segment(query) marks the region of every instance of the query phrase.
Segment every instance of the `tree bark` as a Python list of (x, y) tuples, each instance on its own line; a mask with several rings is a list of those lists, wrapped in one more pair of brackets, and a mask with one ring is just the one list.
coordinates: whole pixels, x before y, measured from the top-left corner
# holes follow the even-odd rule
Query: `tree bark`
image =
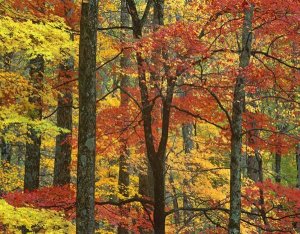
[(94, 210), (95, 208), (95, 165), (96, 143), (96, 60), (97, 38), (98, 14), (98, 0), (84, 0), (82, 3), (80, 27), (79, 58), (79, 125), (78, 148), (77, 171), (77, 186), (76, 209), (76, 233), (81, 234), (86, 233), (90, 234), (95, 232)]
[[(187, 154), (191, 153), (191, 152), (194, 147), (194, 142), (192, 138), (194, 128), (193, 123), (184, 123), (182, 126), (182, 133), (184, 146), (184, 150), (185, 154)], [(190, 200), (187, 193), (184, 192), (183, 195), (183, 207), (186, 208), (191, 208)], [(193, 214), (193, 212), (189, 211), (184, 211), (184, 221), (186, 225), (188, 225), (190, 221), (190, 218)], [(184, 179), (183, 182), (184, 185), (187, 190), (190, 186), (189, 185), (189, 181), (186, 179)], [(189, 165), (186, 165), (187, 168), (189, 168)], [(195, 232), (189, 232), (191, 234)], [(182, 94), (185, 95), (185, 93)]]
[(1, 137), (1, 159), (2, 163), (10, 163), (11, 161), (11, 145), (7, 143), (4, 137)]
[[(69, 133), (63, 133), (57, 136), (56, 139), (55, 163), (54, 166), (54, 175), (53, 186), (60, 186), (68, 184), (71, 182), (71, 175), (70, 168), (72, 149), (71, 141), (72, 133), (72, 110), (73, 100), (72, 89), (72, 85), (73, 84), (69, 83), (61, 90), (61, 94), (58, 98), (57, 117), (57, 126), (66, 129), (70, 131)], [(70, 58), (65, 64), (61, 64), (60, 75), (64, 78), (63, 81), (71, 80), (72, 76), (71, 74), (74, 70), (74, 65), (73, 58)], [(71, 35), (71, 40), (73, 37)]]
[[(122, 152), (119, 158), (119, 177), (118, 181), (119, 193), (123, 195), (124, 197), (128, 197), (128, 189), (130, 181), (129, 178), (129, 171), (128, 158), (130, 155), (130, 153), (126, 143), (127, 139), (121, 139), (121, 144), (123, 144)], [(126, 5), (126, 0), (121, 0), (121, 26), (129, 26), (129, 16)], [(129, 76), (123, 73), (122, 73), (120, 78), (121, 82), (121, 86), (124, 90), (128, 89), (129, 85)], [(127, 55), (123, 55), (120, 61), (120, 65), (121, 69), (127, 69), (130, 65), (130, 60)], [(120, 106), (127, 108), (129, 101), (129, 97), (125, 93), (121, 91), (121, 102)], [(117, 230), (118, 234), (128, 234), (129, 232), (127, 229), (119, 225)], [(126, 35), (125, 32), (122, 32), (121, 40), (123, 43), (126, 39)], [(130, 222), (129, 218), (126, 222)]]
[[(242, 74), (239, 74), (236, 80), (235, 88), (234, 93), (234, 97), (232, 111), (231, 142), (231, 150), (230, 173), (230, 213), (228, 231), (231, 234), (236, 234), (240, 233), (241, 205), (241, 162), (240, 162), (242, 155), (242, 116), (244, 109), (245, 101), (245, 93), (244, 86), (246, 77)], [(242, 51), (240, 57), (240, 68), (244, 68), (248, 66), (250, 61), (251, 54), (252, 34), (251, 29), (252, 31), (253, 6), (249, 6), (251, 8), (245, 9), (245, 13), (244, 22), (242, 33)]]
[(277, 152), (276, 154), (275, 152), (275, 181), (278, 183), (282, 182), (281, 181), (281, 154)]
[[(30, 191), (38, 189), (39, 185), (40, 165), (40, 155), (41, 137), (40, 135), (33, 126), (28, 126), (28, 137), (30, 142), (26, 143), (25, 167), (24, 184), (24, 191)], [(35, 106), (29, 113), (29, 117), (33, 120), (42, 120), (42, 99), (38, 91), (42, 90), (42, 82), (44, 75), (44, 60), (42, 56), (43, 55), (39, 55), (35, 58), (30, 60), (30, 80), (32, 84), (36, 90), (29, 98), (29, 102)]]
[[(138, 77), (141, 100), (141, 108), (143, 123), (145, 144), (148, 158), (153, 172), (154, 184), (154, 232), (158, 234), (165, 234), (165, 158), (166, 148), (168, 139), (170, 118), (171, 105), (174, 93), (174, 89), (176, 81), (176, 77), (169, 77), (167, 81), (167, 88), (165, 96), (162, 102), (162, 116), (161, 135), (158, 148), (156, 151), (154, 144), (154, 136), (152, 130), (152, 113), (153, 105), (149, 99), (149, 90), (147, 84), (145, 72), (143, 68), (144, 59), (141, 53), (137, 51), (136, 55), (138, 70)], [(134, 0), (127, 0), (127, 5), (132, 19), (134, 39), (140, 39), (142, 35), (143, 21), (145, 17), (140, 20)], [(154, 1), (156, 7), (160, 7), (162, 8), (157, 10), (159, 19), (159, 22), (162, 22), (163, 16), (163, 0)]]
[[(6, 143), (5, 137), (1, 137), (1, 161), (4, 163), (10, 163), (11, 161), (11, 154), (12, 149), (11, 145), (7, 142)], [(11, 64), (13, 56), (13, 55), (12, 51), (11, 53), (6, 53), (3, 58), (4, 70), (8, 72), (11, 71)], [(5, 132), (5, 130), (3, 134), (4, 136)]]
[(146, 173), (144, 174), (140, 173), (139, 176), (139, 194), (141, 194), (141, 195), (149, 198), (154, 199), (154, 187), (153, 174), (151, 166), (149, 161), (147, 157), (145, 160), (146, 164)]
[[(179, 208), (179, 206), (178, 202), (176, 189), (174, 185), (174, 178), (173, 173), (174, 172), (170, 171), (169, 182), (172, 188), (173, 196), (172, 201), (173, 205), (173, 209), (175, 209), (175, 210)], [(175, 212), (174, 213), (174, 218), (176, 230), (176, 232), (178, 231), (180, 223), (180, 213), (181, 212), (177, 211)]]

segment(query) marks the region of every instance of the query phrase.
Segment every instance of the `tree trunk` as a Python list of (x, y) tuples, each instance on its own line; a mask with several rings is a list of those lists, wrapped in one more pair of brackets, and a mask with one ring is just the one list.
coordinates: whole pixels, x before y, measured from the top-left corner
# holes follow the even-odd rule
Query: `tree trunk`
[[(72, 149), (71, 141), (72, 135), (72, 109), (73, 101), (72, 88), (72, 84), (68, 83), (70, 84), (66, 84), (61, 92), (62, 94), (58, 97), (57, 118), (57, 126), (66, 129), (70, 131), (69, 133), (63, 133), (57, 136), (56, 139), (55, 164), (54, 165), (54, 175), (53, 186), (60, 186), (68, 184), (71, 182), (71, 175), (70, 168)], [(71, 74), (74, 70), (74, 65), (73, 58), (70, 58), (69, 61), (66, 61), (66, 64), (61, 64), (61, 69), (60, 74), (62, 77), (62, 82), (66, 82), (72, 79), (72, 75)], [(71, 35), (71, 40), (73, 37)]]
[[(32, 126), (28, 126), (28, 137), (30, 142), (26, 143), (25, 167), (24, 186), (24, 191), (30, 191), (38, 189), (39, 185), (40, 165), (40, 154), (41, 138), (40, 134)], [(42, 88), (42, 82), (44, 74), (44, 60), (42, 56), (43, 55), (39, 55), (35, 58), (30, 60), (30, 80), (35, 89), (39, 92)], [(35, 106), (29, 113), (29, 117), (33, 120), (42, 120), (42, 101), (41, 97), (39, 93), (34, 92), (29, 99), (29, 102)]]
[(165, 166), (164, 157), (161, 155), (155, 155), (156, 158), (151, 162), (151, 166), (153, 171), (154, 183), (154, 230), (155, 234), (164, 234), (165, 232), (165, 174), (164, 170)]
[(145, 160), (147, 164), (146, 171), (146, 173), (144, 174), (140, 173), (139, 176), (139, 194), (141, 194), (141, 195), (149, 198), (154, 199), (154, 187), (153, 174), (151, 166), (149, 161), (147, 157)]
[[(244, 109), (245, 101), (245, 92), (244, 87), (246, 76), (245, 78), (243, 74), (239, 74), (236, 80), (235, 88), (234, 93), (234, 97), (232, 110), (231, 137), (231, 150), (230, 173), (230, 213), (228, 231), (232, 234), (236, 234), (240, 233), (241, 205), (241, 162), (240, 162), (242, 155), (242, 116)], [(252, 31), (253, 5), (251, 7), (245, 10), (245, 15), (242, 36), (242, 51), (240, 57), (240, 68), (244, 68), (248, 66), (250, 61), (251, 54), (252, 34), (251, 29)]]
[[(173, 173), (174, 172), (170, 171), (169, 182), (172, 188), (173, 196), (172, 200), (173, 206), (173, 207), (175, 210), (179, 208), (179, 206), (178, 202), (176, 189), (174, 185), (174, 178)], [(176, 231), (178, 231), (180, 223), (180, 213), (181, 212), (177, 211), (175, 212), (174, 213), (174, 219), (175, 223)]]
[(98, 0), (84, 0), (82, 4), (81, 14), (80, 29), (79, 56), (79, 125), (78, 148), (77, 171), (77, 186), (76, 209), (76, 232), (79, 234), (87, 233), (89, 234), (94, 233), (95, 229), (94, 213), (95, 205), (95, 171), (96, 137), (96, 55), (97, 37), (98, 15)]
[[(129, 149), (127, 147), (126, 139), (121, 139), (121, 144), (123, 144), (123, 147), (122, 152), (119, 159), (119, 180), (118, 178), (119, 193), (123, 195), (124, 197), (128, 197), (128, 189), (130, 181), (129, 180), (129, 171), (128, 158), (130, 155)], [(126, 5), (126, 0), (121, 0), (121, 26), (129, 26), (129, 16)], [(124, 90), (128, 89), (129, 85), (129, 78), (127, 74), (122, 73), (120, 78), (121, 82), (121, 86)], [(120, 65), (121, 69), (125, 69), (129, 67), (130, 65), (130, 60), (127, 55), (123, 55), (120, 61)], [(121, 105), (119, 106), (127, 108), (126, 107), (128, 106), (129, 98), (125, 93), (121, 91)], [(118, 234), (128, 234), (129, 232), (127, 229), (121, 226), (118, 226)], [(126, 36), (125, 32), (122, 32), (122, 36), (121, 41), (124, 42), (126, 41)], [(129, 219), (126, 221), (129, 223)]]
[[(172, 101), (173, 96), (173, 92), (175, 81), (171, 81), (174, 82), (171, 86), (168, 81), (168, 91), (172, 91), (167, 94), (171, 96), (167, 97), (171, 99), (164, 101), (162, 109), (162, 134), (159, 148), (156, 154), (146, 154), (148, 155), (153, 174), (154, 182), (154, 232), (157, 234), (164, 234), (165, 232), (165, 178), (165, 157), (166, 145), (168, 137), (168, 133), (170, 113), (170, 105)], [(164, 0), (158, 0), (154, 2), (154, 18), (153, 22), (155, 27), (164, 25)], [(147, 138), (147, 131), (145, 128), (145, 135)], [(163, 140), (165, 142), (162, 144)], [(164, 53), (163, 51), (160, 53)], [(167, 134), (164, 136), (162, 135)]]
[(2, 163), (10, 163), (11, 161), (11, 145), (7, 143), (4, 137), (2, 137), (1, 140), (1, 159)]
[[(187, 154), (191, 153), (191, 152), (194, 147), (194, 142), (192, 138), (194, 130), (194, 128), (193, 123), (186, 123), (182, 125), (182, 133), (184, 146), (184, 150), (185, 154)], [(183, 196), (183, 207), (186, 208), (190, 208), (191, 206), (188, 194), (184, 193)], [(186, 225), (188, 225), (191, 219), (189, 218), (193, 216), (193, 212), (189, 211), (184, 211), (184, 221)], [(186, 179), (185, 180), (184, 178), (183, 183), (186, 189), (189, 189), (190, 186), (189, 185), (190, 182)], [(187, 168), (189, 168), (189, 165), (186, 165)], [(189, 232), (191, 234), (195, 232)], [(186, 94), (184, 93), (183, 93), (184, 95)]]
[[(4, 163), (10, 163), (11, 161), (11, 154), (12, 148), (10, 144), (6, 142), (5, 137), (2, 137), (1, 140), (1, 161)], [(4, 70), (8, 72), (9, 71), (11, 71), (11, 64), (13, 56), (13, 55), (12, 51), (11, 53), (6, 53), (4, 57), (3, 58)], [(2, 134), (5, 134), (5, 130), (4, 133)]]
[(278, 183), (282, 182), (281, 181), (281, 154), (279, 153), (275, 153), (275, 181)]
[[(148, 158), (153, 172), (154, 182), (154, 231), (158, 234), (165, 234), (165, 159), (166, 148), (168, 139), (171, 105), (174, 93), (174, 88), (176, 81), (176, 77), (170, 77), (167, 82), (167, 88), (165, 98), (163, 99), (162, 110), (162, 116), (161, 135), (157, 152), (154, 145), (154, 136), (152, 130), (152, 105), (149, 99), (149, 92), (147, 84), (145, 72), (143, 68), (144, 60), (141, 53), (137, 51), (136, 55), (138, 70), (138, 76), (141, 99), (142, 114), (144, 133), (144, 137), (146, 148)], [(138, 13), (134, 0), (127, 0), (127, 4), (132, 20), (134, 38), (140, 39), (142, 35), (143, 21), (145, 18), (140, 19)], [(163, 22), (163, 0), (159, 0), (154, 2), (157, 11), (160, 24)]]

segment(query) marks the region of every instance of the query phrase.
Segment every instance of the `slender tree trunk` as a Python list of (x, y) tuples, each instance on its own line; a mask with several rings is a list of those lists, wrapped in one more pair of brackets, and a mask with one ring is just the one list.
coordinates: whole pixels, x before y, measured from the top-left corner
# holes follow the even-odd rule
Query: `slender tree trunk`
[[(118, 178), (119, 193), (123, 195), (124, 197), (128, 197), (129, 193), (128, 195), (129, 179), (128, 164), (127, 160), (129, 155), (129, 150), (125, 149), (124, 148), (123, 154), (120, 156), (119, 161), (119, 180)], [(129, 232), (127, 229), (121, 226), (118, 226), (118, 234), (128, 234)], [(130, 222), (129, 218), (126, 222)], [(120, 210), (122, 216), (122, 209), (121, 211)]]
[[(5, 137), (1, 137), (1, 161), (4, 163), (10, 163), (11, 161), (11, 153), (12, 149), (11, 145), (7, 142), (6, 143)], [(13, 53), (8, 53), (2, 58), (4, 59), (3, 64), (4, 62), (4, 70), (8, 72), (11, 71), (11, 64), (13, 56)], [(5, 134), (5, 130), (4, 133), (2, 134)]]
[[(170, 92), (170, 100), (164, 101), (162, 109), (162, 120), (163, 118), (162, 127), (162, 134), (163, 136), (165, 128), (167, 135), (162, 137), (160, 143), (162, 143), (162, 139), (165, 137), (165, 144), (159, 146), (164, 146), (155, 154), (148, 154), (149, 159), (153, 174), (154, 182), (154, 230), (156, 234), (165, 234), (165, 173), (165, 157), (166, 145), (168, 137), (169, 120), (170, 110), (170, 106), (169, 106), (172, 101), (173, 95), (173, 91), (169, 90)], [(164, 0), (155, 0), (154, 3), (154, 19), (153, 21), (154, 27), (164, 25)], [(168, 88), (174, 89), (174, 83), (171, 87), (168, 83)], [(144, 131), (147, 132), (146, 128)], [(164, 53), (163, 51), (160, 53)]]
[(275, 181), (278, 183), (282, 182), (281, 181), (281, 154), (277, 152), (276, 154), (275, 152)]
[(248, 155), (247, 166), (248, 169), (247, 170), (248, 177), (255, 182), (259, 181), (259, 173), (260, 175), (259, 166), (260, 156), (258, 150), (255, 150), (255, 151), (254, 155)]
[[(174, 178), (173, 173), (174, 172), (170, 171), (169, 182), (172, 188), (173, 196), (172, 200), (173, 204), (173, 208), (176, 209), (180, 208), (179, 207), (177, 196), (176, 187), (175, 189), (174, 182)], [(181, 212), (177, 211), (175, 212), (174, 213), (174, 219), (175, 223), (176, 231), (178, 231), (180, 223), (180, 213)]]
[(77, 186), (76, 209), (76, 233), (81, 234), (86, 233), (90, 234), (94, 233), (95, 229), (94, 213), (95, 207), (95, 171), (96, 137), (96, 53), (97, 37), (98, 15), (98, 0), (84, 0), (82, 3), (80, 27), (79, 58), (79, 125), (78, 148), (77, 171)]
[[(147, 154), (153, 172), (154, 182), (154, 231), (158, 234), (165, 234), (165, 159), (166, 148), (168, 139), (171, 105), (174, 93), (174, 89), (176, 81), (176, 77), (170, 77), (167, 82), (167, 88), (165, 97), (163, 101), (162, 110), (162, 115), (161, 136), (159, 146), (156, 152), (154, 144), (154, 136), (152, 130), (152, 105), (149, 99), (149, 92), (146, 79), (146, 75), (143, 66), (144, 60), (141, 53), (137, 51), (136, 55), (138, 70), (139, 82), (139, 86), (141, 98), (142, 115), (144, 132), (144, 136)], [(139, 39), (142, 35), (142, 30), (144, 17), (140, 20), (134, 0), (127, 0), (127, 5), (132, 18), (134, 38)], [(162, 22), (163, 16), (163, 0), (154, 1), (155, 7), (161, 8), (157, 10), (158, 14), (159, 22)]]
[[(128, 197), (128, 189), (130, 181), (129, 180), (129, 171), (128, 158), (130, 155), (130, 153), (126, 143), (127, 139), (121, 139), (121, 144), (123, 144), (123, 149), (119, 159), (119, 180), (118, 178), (119, 193), (123, 195), (124, 197)], [(126, 0), (121, 0), (121, 26), (129, 26), (129, 16), (126, 5)], [(130, 65), (130, 60), (127, 55), (123, 55), (120, 61), (120, 65), (121, 69), (125, 69), (129, 67)], [(121, 80), (121, 86), (124, 90), (128, 89), (129, 85), (129, 77), (123, 73), (120, 78)], [(125, 93), (121, 91), (121, 107), (125, 107), (126, 108), (128, 106), (129, 98)], [(118, 230), (118, 234), (127, 234), (130, 232), (125, 228), (119, 225)], [(122, 32), (122, 36), (121, 40), (122, 42), (126, 41), (126, 36), (125, 32)], [(126, 222), (130, 222), (129, 218)]]
[[(194, 142), (192, 138), (194, 130), (194, 128), (193, 123), (184, 123), (182, 126), (182, 133), (184, 146), (184, 150), (185, 154), (187, 154), (191, 153), (191, 152), (194, 147)], [(183, 207), (186, 208), (190, 208), (191, 206), (188, 194), (184, 193), (183, 196)], [(193, 214), (193, 212), (189, 211), (184, 211), (184, 221), (187, 226), (190, 221), (190, 218)], [(189, 184), (190, 182), (186, 179), (184, 179), (183, 183), (186, 189), (190, 187)], [(186, 165), (187, 168), (189, 168), (189, 165)], [(191, 234), (195, 232), (189, 232)], [(185, 95), (185, 93), (182, 94)]]
[[(73, 101), (72, 88), (72, 84), (66, 84), (61, 92), (61, 94), (58, 98), (57, 117), (57, 126), (66, 129), (70, 131), (69, 133), (63, 133), (57, 136), (56, 139), (55, 163), (54, 166), (54, 176), (53, 185), (58, 186), (69, 184), (71, 181), (71, 175), (70, 168), (72, 149), (71, 141), (72, 133), (72, 109)], [(60, 74), (63, 78), (62, 81), (64, 82), (72, 79), (72, 74), (74, 70), (74, 65), (73, 58), (70, 58), (65, 64), (61, 64)], [(71, 35), (71, 40), (73, 37)]]
[[(28, 126), (28, 137), (30, 141), (26, 145), (25, 165), (24, 188), (25, 191), (31, 191), (39, 187), (40, 163), (40, 154), (41, 138), (40, 134), (32, 126)], [(42, 82), (44, 74), (44, 61), (43, 56), (39, 55), (35, 58), (30, 60), (30, 72), (31, 82), (35, 89), (38, 91), (42, 90)], [(33, 120), (42, 120), (42, 100), (40, 94), (34, 92), (29, 99), (29, 102), (35, 106), (29, 113), (29, 117)]]
[[(261, 157), (258, 149), (256, 147), (254, 150), (254, 155), (247, 155), (247, 173), (249, 178), (255, 182), (261, 181), (260, 180), (260, 176), (262, 172), (260, 169)], [(259, 136), (259, 132), (256, 130), (252, 131), (251, 130), (249, 134), (248, 135), (248, 139), (249, 143), (255, 144), (256, 141)], [(253, 129), (256, 129), (257, 128), (257, 124), (255, 120), (252, 120), (251, 125)], [(252, 106), (253, 108), (258, 107), (254, 104), (250, 106)]]
[[(236, 80), (235, 88), (234, 93), (234, 97), (232, 111), (232, 124), (231, 128), (232, 132), (231, 141), (231, 150), (230, 173), (230, 213), (228, 231), (231, 234), (236, 234), (240, 233), (241, 205), (241, 168), (242, 146), (242, 116), (244, 109), (245, 101), (245, 89), (244, 91), (245, 78), (243, 74), (239, 74)], [(248, 66), (250, 61), (251, 54), (252, 34), (251, 29), (252, 31), (253, 5), (249, 9), (245, 9), (245, 16), (242, 35), (242, 51), (240, 57), (240, 68), (244, 68)]]

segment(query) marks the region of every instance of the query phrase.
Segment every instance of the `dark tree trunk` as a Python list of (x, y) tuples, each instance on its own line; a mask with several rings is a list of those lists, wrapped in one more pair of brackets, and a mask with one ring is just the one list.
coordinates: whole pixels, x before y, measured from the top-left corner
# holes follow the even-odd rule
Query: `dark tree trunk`
[(2, 163), (11, 163), (11, 145), (7, 143), (4, 137), (2, 137), (1, 140), (1, 159)]
[[(11, 152), (12, 148), (10, 144), (6, 142), (5, 138), (3, 136), (1, 139), (1, 159), (3, 163), (10, 163), (11, 161)], [(11, 71), (11, 64), (13, 56), (13, 53), (8, 53), (6, 54), (5, 54), (3, 63), (4, 65), (4, 70), (8, 72), (9, 71)], [(3, 134), (5, 134), (4, 132)]]
[(145, 159), (146, 165), (146, 173), (140, 173), (139, 176), (139, 194), (141, 194), (141, 195), (149, 198), (154, 199), (154, 187), (153, 174), (151, 166), (149, 162), (148, 158)]
[[(160, 234), (165, 234), (165, 170), (165, 160), (166, 146), (168, 138), (168, 134), (170, 117), (170, 106), (172, 102), (174, 87), (176, 82), (170, 78), (170, 81), (168, 81), (168, 86), (166, 100), (163, 101), (162, 112), (162, 134), (160, 142), (159, 147), (156, 153), (147, 154), (149, 159), (153, 174), (154, 182), (154, 229), (155, 233)], [(164, 0), (158, 0), (154, 2), (154, 18), (153, 22), (155, 27), (164, 25)], [(144, 125), (145, 137), (146, 139), (151, 132), (147, 133), (148, 127), (145, 126), (150, 123), (149, 127), (151, 128), (151, 120), (146, 122), (144, 118)], [(143, 95), (145, 90), (140, 90), (143, 97)], [(167, 73), (168, 68), (164, 71)], [(144, 87), (140, 85), (141, 89)], [(160, 52), (164, 54), (164, 51)], [(143, 65), (141, 63), (139, 66)], [(146, 111), (144, 114), (148, 113)], [(146, 106), (143, 107), (147, 108)]]
[(96, 53), (97, 37), (98, 15), (98, 0), (84, 0), (82, 4), (81, 14), (80, 29), (79, 56), (79, 125), (78, 148), (77, 171), (77, 186), (76, 209), (76, 232), (79, 234), (87, 233), (89, 234), (94, 233), (95, 229), (94, 213), (95, 207), (95, 168), (96, 134)]
[[(143, 196), (144, 197), (149, 198), (152, 200), (154, 200), (154, 186), (153, 175), (152, 171), (148, 158), (145, 159), (146, 168), (146, 172), (144, 173), (140, 173), (139, 176), (139, 194)], [(142, 228), (139, 229), (141, 234), (152, 234), (153, 232), (154, 231), (145, 230)]]
[[(58, 97), (57, 118), (57, 126), (66, 129), (70, 131), (69, 133), (63, 133), (57, 136), (56, 139), (55, 164), (54, 165), (54, 176), (53, 185), (58, 186), (69, 184), (71, 181), (70, 165), (71, 161), (72, 147), (71, 143), (72, 131), (72, 109), (73, 101), (72, 88), (72, 84), (70, 83), (65, 85), (61, 91), (61, 95)], [(72, 74), (74, 70), (74, 63), (71, 57), (68, 62), (66, 60), (66, 64), (61, 64), (60, 74), (62, 77), (62, 82), (66, 82), (72, 79)]]
[(153, 156), (157, 158), (152, 159), (151, 166), (153, 171), (154, 183), (154, 232), (157, 234), (164, 234), (165, 232), (165, 173), (164, 169), (165, 167), (164, 156), (162, 155), (157, 155)]
[[(149, 99), (149, 90), (147, 84), (145, 72), (143, 68), (144, 60), (141, 53), (137, 52), (136, 56), (138, 69), (139, 82), (139, 86), (141, 98), (142, 115), (144, 132), (144, 136), (147, 154), (153, 172), (154, 182), (154, 231), (158, 234), (165, 234), (165, 156), (169, 130), (170, 116), (171, 105), (174, 93), (174, 88), (176, 81), (176, 77), (168, 77), (166, 94), (163, 100), (162, 109), (162, 114), (161, 137), (157, 151), (154, 146), (154, 138), (152, 130), (152, 105)], [(134, 0), (127, 0), (127, 4), (132, 20), (134, 38), (139, 39), (142, 35), (142, 29), (145, 17), (140, 20)], [(163, 0), (159, 0), (154, 2), (156, 9), (158, 6), (157, 12), (160, 24), (162, 24), (163, 14)]]
[(281, 154), (279, 153), (275, 153), (275, 181), (278, 183), (282, 182), (281, 181)]
[[(40, 154), (41, 138), (40, 134), (32, 126), (28, 126), (28, 137), (31, 142), (26, 143), (25, 169), (24, 184), (24, 191), (31, 191), (39, 187), (40, 163)], [(42, 90), (42, 83), (44, 71), (44, 61), (43, 56), (39, 55), (35, 58), (30, 60), (30, 80), (35, 89), (38, 91)], [(29, 117), (33, 120), (42, 120), (42, 101), (41, 97), (39, 93), (34, 92), (29, 99), (29, 102), (35, 106), (29, 113)]]
[[(228, 231), (231, 234), (236, 234), (240, 233), (241, 205), (241, 168), (242, 146), (242, 116), (244, 109), (245, 101), (245, 89), (244, 91), (245, 78), (243, 74), (239, 74), (236, 80), (235, 88), (234, 93), (234, 97), (232, 110), (231, 133), (231, 150), (230, 173), (230, 213)], [(250, 61), (251, 54), (252, 34), (251, 29), (252, 31), (253, 5), (249, 9), (245, 9), (245, 15), (242, 36), (242, 51), (240, 57), (240, 68), (244, 68), (248, 66)]]

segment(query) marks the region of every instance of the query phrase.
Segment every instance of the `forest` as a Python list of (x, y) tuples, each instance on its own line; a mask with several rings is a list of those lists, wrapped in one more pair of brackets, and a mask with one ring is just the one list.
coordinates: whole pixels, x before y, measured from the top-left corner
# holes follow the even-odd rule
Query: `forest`
[(142, 234), (197, 234), (300, 233), (300, 0), (21, 0), (0, 0), (0, 233), (8, 234), (13, 233)]

